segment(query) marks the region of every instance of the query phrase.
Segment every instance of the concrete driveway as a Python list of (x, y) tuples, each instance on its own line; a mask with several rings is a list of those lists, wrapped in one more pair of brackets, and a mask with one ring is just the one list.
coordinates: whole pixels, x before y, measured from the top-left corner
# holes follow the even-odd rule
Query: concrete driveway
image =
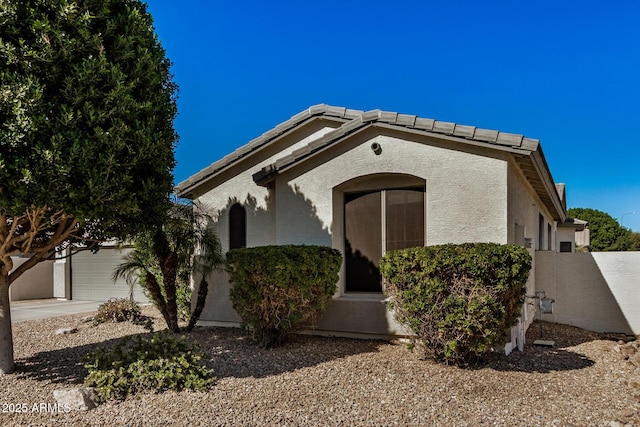
[(45, 299), (41, 300), (32, 300), (11, 302), (11, 319), (13, 323), (29, 320), (40, 319), (63, 316), (82, 313), (93, 314), (102, 302), (92, 301), (58, 300), (56, 299)]

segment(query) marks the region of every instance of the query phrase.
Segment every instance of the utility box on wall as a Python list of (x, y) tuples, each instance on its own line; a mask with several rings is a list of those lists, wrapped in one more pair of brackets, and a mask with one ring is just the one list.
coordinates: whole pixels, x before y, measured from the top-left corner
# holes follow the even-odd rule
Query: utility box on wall
[(549, 298), (545, 296), (545, 297), (540, 298), (539, 302), (540, 308), (542, 314), (552, 314), (553, 312), (553, 305), (555, 301), (554, 299), (550, 298)]

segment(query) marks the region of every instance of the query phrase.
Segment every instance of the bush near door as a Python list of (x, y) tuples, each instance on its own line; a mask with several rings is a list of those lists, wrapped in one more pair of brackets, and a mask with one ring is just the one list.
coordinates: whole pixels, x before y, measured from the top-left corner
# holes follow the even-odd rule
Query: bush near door
[(255, 338), (263, 347), (277, 346), (283, 342), (289, 334), (313, 326), (325, 309), (335, 292), (339, 278), (338, 274), (342, 261), (342, 256), (339, 251), (328, 247), (297, 245), (284, 245), (234, 249), (227, 253), (228, 269), (232, 286), (230, 296), (234, 308), (242, 318), (243, 324), (252, 330)]
[(515, 245), (501, 245), (490, 243), (469, 243), (458, 245), (452, 244), (396, 250), (386, 253), (380, 264), (391, 306), (397, 319), (410, 327), (415, 334), (415, 339), (423, 348), (428, 356), (447, 363), (466, 363), (491, 350), (492, 346), (500, 343), (508, 329), (517, 323), (526, 292), (525, 286), (531, 266), (531, 256), (525, 248)]

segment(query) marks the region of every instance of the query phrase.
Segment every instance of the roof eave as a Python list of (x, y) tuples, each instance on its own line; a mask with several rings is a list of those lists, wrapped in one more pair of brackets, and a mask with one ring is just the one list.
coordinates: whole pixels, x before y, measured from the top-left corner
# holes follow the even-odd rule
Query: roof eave
[(180, 197), (192, 199), (197, 197), (198, 189), (211, 179), (243, 159), (259, 152), (272, 143), (290, 133), (295, 129), (304, 124), (319, 117), (324, 117), (345, 123), (360, 116), (362, 111), (339, 107), (330, 106), (325, 104), (317, 104), (293, 116), (288, 120), (282, 123), (246, 144), (180, 183), (175, 187), (174, 192)]

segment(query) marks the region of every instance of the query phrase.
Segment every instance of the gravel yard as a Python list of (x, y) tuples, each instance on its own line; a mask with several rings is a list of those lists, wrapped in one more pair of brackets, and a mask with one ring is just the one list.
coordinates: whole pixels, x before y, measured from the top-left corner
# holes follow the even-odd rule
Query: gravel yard
[[(94, 325), (80, 322), (82, 315), (14, 323), (15, 352), (18, 368), (16, 373), (0, 377), (0, 426), (51, 426), (194, 426), (353, 425), (532, 426), (540, 425), (579, 426), (640, 425), (638, 401), (626, 385), (635, 368), (614, 350), (615, 342), (601, 339), (595, 334), (567, 326), (544, 324), (544, 338), (556, 340), (555, 348), (527, 346), (524, 353), (514, 352), (511, 356), (491, 355), (486, 366), (466, 369), (441, 365), (422, 360), (404, 344), (350, 339), (296, 336), (282, 348), (267, 350), (256, 347), (241, 329), (199, 328), (190, 335), (209, 352), (218, 381), (209, 393), (190, 392), (137, 395), (119, 403), (106, 403), (88, 412), (55, 413), (31, 411), (34, 404), (55, 403), (52, 393), (54, 389), (81, 385), (86, 372), (79, 360), (85, 354), (122, 336), (144, 332), (143, 327), (127, 323)], [(75, 334), (55, 335), (56, 329), (77, 325), (80, 330)], [(529, 331), (529, 343), (538, 338), (539, 330), (536, 324)], [(147, 307), (147, 313), (155, 316), (158, 329), (162, 324), (156, 311)], [(28, 413), (11, 412), (24, 403), (29, 409)]]

